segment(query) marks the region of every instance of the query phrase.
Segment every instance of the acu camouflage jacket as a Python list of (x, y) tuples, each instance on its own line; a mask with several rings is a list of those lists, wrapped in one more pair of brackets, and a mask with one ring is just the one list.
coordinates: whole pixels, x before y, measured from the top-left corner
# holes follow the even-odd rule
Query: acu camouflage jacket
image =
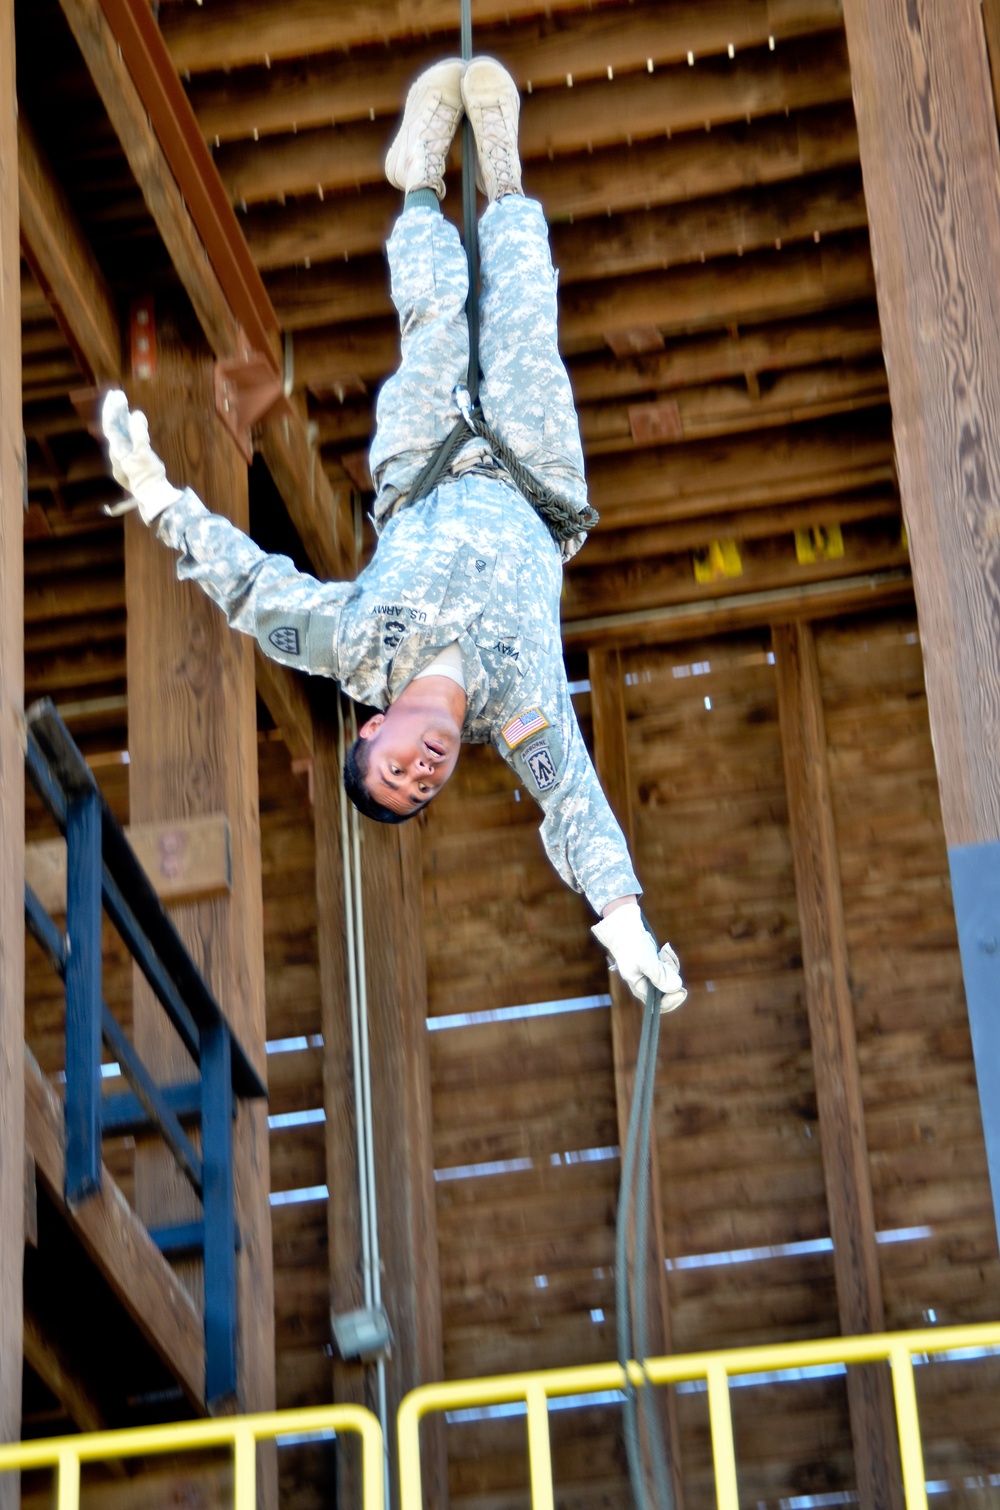
[(296, 669), (335, 678), (355, 701), (383, 710), (445, 644), (459, 643), (468, 696), (462, 741), (493, 744), (543, 810), (541, 837), (556, 871), (575, 890), (584, 892), (596, 912), (618, 896), (640, 892), (623, 836), (599, 784), (573, 711), (562, 657), (559, 622), (560, 554), (539, 517), (512, 485), (475, 472), (445, 482), (419, 504), (402, 510), (385, 525), (374, 558), (353, 582), (322, 582), (298, 571), (288, 557), (266, 554), (226, 519), (211, 513), (189, 489), (162, 514), (156, 525), (159, 539), (179, 552), (178, 577), (194, 581), (222, 608), (231, 626), (254, 637), (269, 657)]

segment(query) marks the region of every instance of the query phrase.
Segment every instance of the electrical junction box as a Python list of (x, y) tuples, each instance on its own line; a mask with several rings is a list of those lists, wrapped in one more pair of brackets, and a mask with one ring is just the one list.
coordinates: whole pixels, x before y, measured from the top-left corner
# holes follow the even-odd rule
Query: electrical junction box
[(334, 1345), (341, 1359), (346, 1362), (372, 1362), (388, 1358), (391, 1353), (393, 1338), (387, 1314), (382, 1306), (362, 1309), (338, 1315), (331, 1312), (331, 1322)]

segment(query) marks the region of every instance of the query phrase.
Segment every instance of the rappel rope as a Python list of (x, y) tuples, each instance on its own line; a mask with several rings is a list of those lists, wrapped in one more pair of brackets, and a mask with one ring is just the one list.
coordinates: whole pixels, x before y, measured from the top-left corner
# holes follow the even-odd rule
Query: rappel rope
[[(648, 983), (622, 1167), (616, 1226), (615, 1271), (616, 1328), (618, 1359), (625, 1373), (623, 1414), (627, 1460), (638, 1510), (650, 1510), (648, 1487), (643, 1465), (638, 1400), (642, 1403), (642, 1419), (649, 1447), (655, 1496), (653, 1503), (660, 1510), (674, 1510), (674, 1497), (663, 1432), (653, 1388), (646, 1374), (644, 1359), (648, 1356), (647, 1257), (652, 1111), (659, 1036), (661, 993)], [(641, 1391), (637, 1390), (628, 1368), (632, 1358), (638, 1360), (644, 1382)], [(630, 1260), (629, 1240), (633, 1203), (635, 1207), (632, 1256)], [(652, 935), (652, 929), (643, 915), (644, 926)]]
[[(615, 1287), (618, 1358), (624, 1372), (624, 1430), (627, 1459), (637, 1510), (675, 1510), (671, 1476), (657, 1402), (643, 1362), (648, 1355), (648, 1326), (646, 1286), (652, 1108), (660, 1025), (660, 994), (650, 982), (647, 991), (622, 1168), (616, 1227)], [(470, 436), (484, 440), (559, 544), (595, 527), (599, 516), (592, 507), (580, 512), (525, 466), (486, 421), (479, 400), (479, 315), (474, 132), (467, 117), (463, 124), (463, 227), (469, 277), (466, 311), (469, 334), (469, 363), (466, 383), (456, 385), (453, 395), (459, 414), (456, 424), (424, 467), (409, 492), (408, 503), (414, 503), (431, 492)], [(471, 0), (461, 0), (461, 54), (466, 63), (472, 59)], [(649, 1450), (654, 1498), (651, 1503), (643, 1462), (639, 1402)], [(628, 1368), (632, 1359), (637, 1359), (645, 1381), (638, 1391)], [(635, 1202), (634, 1245), (630, 1259), (628, 1237)]]
[[(409, 491), (407, 503), (414, 504), (431, 492), (462, 446), (473, 436), (486, 442), (529, 503), (535, 508), (558, 545), (596, 526), (600, 515), (589, 505), (582, 512), (542, 481), (535, 473), (521, 462), (486, 420), (479, 402), (480, 367), (479, 348), (478, 248), (476, 222), (475, 141), (471, 123), (466, 117), (463, 123), (463, 230), (468, 269), (466, 312), (469, 335), (469, 361), (466, 385), (458, 384), (452, 392), (460, 415), (455, 425), (426, 464)], [(472, 59), (471, 0), (462, 0), (461, 23), (461, 51), (464, 62)]]

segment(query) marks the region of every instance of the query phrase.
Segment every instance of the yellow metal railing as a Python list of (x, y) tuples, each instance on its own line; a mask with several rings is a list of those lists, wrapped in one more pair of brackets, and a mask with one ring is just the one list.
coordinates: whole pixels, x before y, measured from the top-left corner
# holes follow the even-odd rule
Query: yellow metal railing
[(291, 1434), (309, 1434), (330, 1431), (357, 1434), (362, 1439), (362, 1510), (385, 1510), (383, 1436), (377, 1417), (361, 1407), (342, 1405), (96, 1433), (0, 1446), (0, 1473), (19, 1470), (54, 1468), (56, 1476), (56, 1510), (79, 1510), (81, 1464), (93, 1462), (108, 1462), (126, 1458), (228, 1447), (233, 1452), (233, 1510), (256, 1510), (256, 1444)]
[[(1000, 1347), (1000, 1323), (980, 1325), (766, 1346), (703, 1354), (659, 1358), (646, 1363), (646, 1376), (656, 1386), (704, 1379), (707, 1388), (718, 1510), (738, 1510), (736, 1464), (728, 1381), (735, 1376), (887, 1361), (891, 1367), (907, 1510), (928, 1510), (912, 1358)], [(0, 1472), (52, 1468), (56, 1475), (56, 1510), (79, 1510), (81, 1464), (225, 1447), (233, 1452), (233, 1510), (256, 1510), (256, 1444), (282, 1437), (332, 1431), (359, 1435), (362, 1449), (362, 1510), (384, 1510), (384, 1442), (378, 1419), (364, 1408), (343, 1405), (106, 1432), (0, 1446)], [(526, 1407), (532, 1510), (555, 1510), (548, 1414), (549, 1400), (621, 1389), (626, 1376), (616, 1363), (423, 1386), (406, 1396), (398, 1412), (400, 1510), (422, 1510), (420, 1424), (425, 1415), (522, 1401)], [(641, 1370), (633, 1363), (629, 1371), (637, 1387), (644, 1383)]]
[[(907, 1510), (927, 1510), (924, 1466), (913, 1371), (912, 1356), (1000, 1346), (1000, 1323), (757, 1347), (706, 1354), (668, 1357), (647, 1361), (646, 1374), (656, 1386), (705, 1379), (707, 1387), (718, 1510), (739, 1510), (735, 1453), (728, 1383), (732, 1376), (839, 1364), (850, 1365), (888, 1360), (891, 1366)], [(410, 1393), (403, 1401), (398, 1414), (401, 1510), (422, 1510), (419, 1427), (422, 1418), (432, 1413), (524, 1401), (527, 1411), (528, 1448), (533, 1510), (555, 1510), (548, 1418), (549, 1399), (622, 1389), (625, 1375), (619, 1365), (600, 1365), (425, 1386)], [(637, 1386), (643, 1383), (641, 1371), (633, 1363), (629, 1371)]]

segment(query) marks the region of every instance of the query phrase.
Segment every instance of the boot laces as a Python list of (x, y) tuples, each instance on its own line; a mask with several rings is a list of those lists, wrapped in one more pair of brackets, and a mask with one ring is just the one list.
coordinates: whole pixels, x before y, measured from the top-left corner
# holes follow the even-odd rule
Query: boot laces
[(515, 178), (512, 156), (514, 148), (510, 125), (501, 102), (481, 106), (481, 151), (498, 181), (509, 182)]
[(418, 138), (418, 146), (423, 150), (426, 167), (438, 170), (439, 177), (443, 172), (448, 150), (454, 133), (454, 107), (447, 103), (439, 96)]

